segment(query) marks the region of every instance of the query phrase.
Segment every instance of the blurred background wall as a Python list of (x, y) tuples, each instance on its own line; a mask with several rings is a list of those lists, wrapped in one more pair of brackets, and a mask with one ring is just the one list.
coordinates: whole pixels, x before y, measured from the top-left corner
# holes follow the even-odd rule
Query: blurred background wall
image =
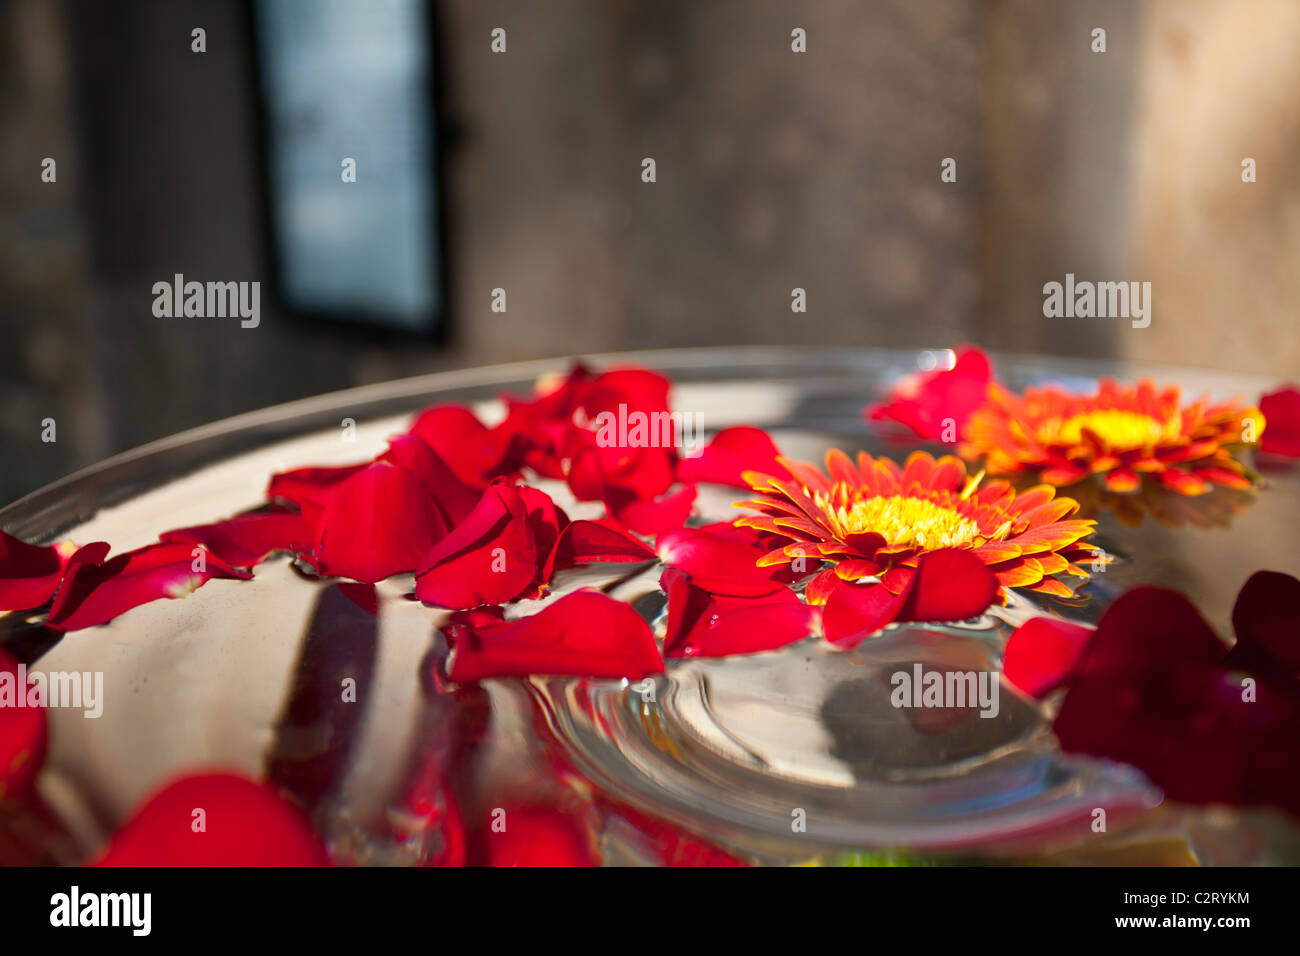
[[(1081, 0), (1066, 5), (1040, 0), (824, 0), (803, 4), (762, 0), (438, 0), (430, 5), (436, 35), (446, 334), (435, 340), (284, 314), (264, 295), (260, 326), (154, 317), (152, 283), (172, 277), (270, 281), (273, 268), (251, 3), (234, 0), (0, 0), (0, 499), (8, 500), (99, 458), (180, 429), (308, 394), (443, 368), (600, 350), (739, 343), (933, 347), (973, 340), (993, 349), (1158, 360), (1297, 378), (1300, 341), (1293, 333), (1299, 233), (1300, 8), (1289, 0)], [(1117, 320), (1044, 318), (1042, 286), (1069, 273), (1092, 280), (1153, 282), (1153, 325), (1144, 330)], [(807, 313), (791, 313), (792, 288), (806, 289)], [(1242, 158), (1257, 160), (1258, 182), (1242, 183)], [(57, 158), (57, 181), (41, 181), (44, 157)], [(941, 161), (956, 159), (957, 182), (941, 182)], [(792, 29), (806, 30), (807, 53), (792, 52)], [(206, 30), (206, 53), (191, 52), (193, 28)], [(41, 441), (43, 419), (56, 419), (57, 442)], [(656, 160), (656, 183), (641, 181), (643, 158)], [(491, 311), (494, 288), (507, 290), (507, 311)], [(506, 53), (492, 52), (493, 29), (506, 29)], [(1094, 28), (1106, 30), (1106, 52), (1093, 52)]]

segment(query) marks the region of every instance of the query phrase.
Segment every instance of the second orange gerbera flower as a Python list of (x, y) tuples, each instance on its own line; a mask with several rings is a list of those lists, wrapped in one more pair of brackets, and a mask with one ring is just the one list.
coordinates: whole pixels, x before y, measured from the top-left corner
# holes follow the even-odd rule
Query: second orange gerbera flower
[(1040, 485), (1018, 494), (1005, 480), (981, 484), (982, 473), (969, 477), (963, 462), (949, 455), (936, 459), (925, 452), (914, 452), (901, 468), (891, 459), (859, 453), (856, 463), (838, 449), (826, 456), (827, 473), (809, 464), (778, 458), (788, 477), (748, 473), (744, 476), (760, 497), (738, 505), (760, 512), (735, 522), (787, 540), (758, 561), (762, 565), (828, 561), (834, 565), (808, 584), (809, 602), (822, 604), (837, 580), (853, 581), (876, 576), (892, 593), (898, 593), (913, 574), (920, 556), (934, 550), (968, 550), (988, 566), (1002, 587), (1019, 587), (1067, 597), (1073, 592), (1054, 575), (1088, 576), (1074, 561), (1095, 558), (1097, 549), (1078, 543), (1091, 534), (1095, 521), (1069, 518), (1079, 507), (1073, 499), (1057, 497), (1051, 485)]
[(1257, 442), (1265, 423), (1258, 409), (1231, 402), (1212, 406), (1203, 400), (1184, 406), (1176, 385), (1158, 391), (1148, 379), (1129, 388), (1103, 379), (1095, 396), (1072, 395), (1052, 387), (1027, 389), (1018, 396), (996, 384), (989, 385), (988, 401), (973, 412), (963, 428), (961, 454), (968, 459), (982, 459), (990, 474), (1035, 473), (1040, 480), (1056, 486), (1070, 485), (1096, 473), (1110, 492), (1137, 492), (1145, 474), (1167, 489), (1186, 495), (1199, 495), (1215, 484), (1244, 490), (1253, 484), (1243, 465), (1233, 457), (1232, 450)]

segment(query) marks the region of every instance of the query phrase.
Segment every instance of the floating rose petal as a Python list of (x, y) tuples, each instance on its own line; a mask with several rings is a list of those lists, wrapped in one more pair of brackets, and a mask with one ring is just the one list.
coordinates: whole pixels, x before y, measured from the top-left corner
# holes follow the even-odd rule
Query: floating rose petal
[(76, 549), (68, 542), (53, 546), (35, 546), (0, 530), (0, 612), (38, 608), (50, 600), (62, 579), (67, 561)]
[(549, 581), (554, 571), (568, 569), (592, 563), (633, 563), (655, 560), (655, 554), (646, 544), (617, 525), (607, 520), (578, 520), (566, 525), (560, 533), (544, 570), (544, 580)]
[(160, 534), (161, 543), (201, 544), (218, 557), (234, 567), (251, 568), (265, 560), (272, 553), (282, 551), (299, 553), (311, 550), (313, 538), (311, 528), (300, 513), (282, 510), (268, 510), (244, 513), (217, 523), (176, 529)]
[(1300, 679), (1300, 581), (1290, 575), (1261, 570), (1250, 577), (1240, 591), (1233, 610), (1232, 623), (1237, 640), (1225, 662), (1230, 666), (1271, 676), (1281, 681), (1293, 682)]
[[(464, 609), (513, 601), (536, 589), (540, 572), (555, 536), (554, 526), (539, 518), (541, 527), (552, 539), (539, 547), (538, 537), (521, 490), (499, 481), (488, 487), (477, 506), (468, 517), (430, 550), (422, 560), (416, 574), (416, 596), (422, 603), (453, 609)], [(529, 489), (532, 496), (547, 497), (542, 493)]]
[(233, 773), (214, 773), (183, 777), (154, 794), (113, 836), (95, 866), (327, 866), (327, 856), (300, 811), (268, 786)]
[(20, 662), (0, 648), (0, 806), (26, 794), (44, 761), (47, 741), (47, 717), (43, 706), (30, 693), (35, 687), (27, 681), (20, 682)]
[(500, 444), (493, 432), (478, 419), (470, 409), (457, 405), (442, 405), (425, 410), (413, 422), (410, 431), (436, 452), (466, 485), (481, 489), (499, 474), (502, 458)]
[(620, 524), (640, 534), (654, 535), (683, 526), (692, 512), (697, 494), (696, 485), (685, 485), (678, 490), (653, 500), (637, 498), (616, 489), (606, 494), (605, 503), (610, 517)]
[(678, 465), (678, 480), (690, 483), (710, 483), (748, 489), (749, 485), (742, 476), (745, 471), (754, 471), (766, 474), (779, 474), (783, 471), (777, 462), (780, 452), (770, 436), (761, 429), (749, 426), (734, 426), (722, 430), (695, 456), (682, 459)]
[(1260, 449), (1269, 454), (1295, 458), (1300, 457), (1300, 390), (1293, 386), (1288, 386), (1261, 397), (1259, 409), (1266, 425), (1260, 436)]
[(293, 503), (306, 511), (313, 508), (318, 512), (329, 490), (368, 466), (365, 462), (353, 465), (299, 468), (273, 475), (268, 484), (266, 495), (269, 500)]
[(977, 348), (967, 346), (957, 349), (954, 367), (917, 373), (906, 378), (888, 394), (884, 403), (871, 406), (866, 410), (870, 421), (892, 420), (906, 427), (923, 439), (952, 441), (961, 437), (963, 427), (973, 411), (985, 403), (992, 379), (992, 368), (987, 354)]
[(316, 524), (314, 548), (315, 561), (323, 573), (373, 583), (395, 574), (415, 570), (421, 560), (449, 529), (445, 516), (428, 489), (411, 472), (387, 462), (375, 462), (330, 489)]
[(497, 677), (518, 677), (541, 674), (638, 680), (663, 670), (663, 660), (648, 624), (628, 605), (592, 590), (579, 590), (556, 601), (533, 615), (500, 624), (474, 624), (461, 617), (447, 629), (455, 648), (448, 674), (453, 681), (465, 682)]
[(1005, 650), (1003, 674), (1010, 683), (1031, 696), (1041, 698), (1067, 681), (1073, 672), (1093, 632), (1092, 628), (1054, 618), (1036, 617), (1021, 625), (1009, 638)]
[(788, 564), (760, 567), (757, 562), (778, 543), (762, 533), (726, 521), (695, 528), (678, 528), (660, 534), (656, 541), (656, 552), (665, 565), (679, 569), (689, 575), (696, 586), (715, 593), (737, 596), (767, 594), (793, 582), (820, 565), (821, 557), (815, 549), (808, 549), (811, 557), (798, 569)]
[[(1137, 765), (1173, 799), (1187, 802), (1270, 803), (1300, 814), (1300, 769), (1294, 761), (1294, 742), (1300, 732), (1300, 699), (1295, 682), (1268, 675), (1250, 678), (1227, 662), (1226, 648), (1187, 599), (1177, 593), (1144, 586), (1125, 593), (1107, 609), (1081, 659), (1053, 727), (1062, 748)], [(1247, 594), (1247, 601), (1271, 599), (1282, 591), (1266, 579)], [(1278, 621), (1271, 612), (1238, 607), (1242, 622)]]
[(233, 568), (205, 548), (184, 543), (154, 544), (105, 560), (110, 547), (104, 542), (96, 542), (79, 549), (69, 562), (65, 578), (56, 595), (46, 622), (49, 626), (68, 631), (101, 625), (140, 605), (164, 598), (182, 598), (214, 578), (247, 580), (251, 574)]
[(687, 574), (669, 567), (661, 577), (661, 586), (667, 594), (668, 613), (664, 648), (666, 657), (720, 657), (761, 652), (785, 646), (813, 635), (819, 616), (818, 610), (803, 603), (793, 591), (783, 587), (762, 595), (741, 596), (714, 594), (694, 584)]
[(978, 616), (995, 601), (998, 589), (997, 578), (981, 560), (966, 550), (946, 549), (920, 554), (915, 570), (899, 568), (901, 584), (895, 597), (886, 584), (860, 584), (843, 581), (832, 591), (826, 603), (823, 626), (828, 640), (837, 646), (851, 648), (890, 622), (958, 622)]

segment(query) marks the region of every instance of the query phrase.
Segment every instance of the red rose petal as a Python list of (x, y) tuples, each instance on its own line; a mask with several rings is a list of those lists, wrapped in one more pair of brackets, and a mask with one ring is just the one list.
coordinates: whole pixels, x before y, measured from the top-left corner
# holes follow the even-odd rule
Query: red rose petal
[(818, 610), (803, 603), (793, 591), (784, 588), (759, 596), (716, 595), (694, 584), (688, 574), (669, 568), (662, 575), (661, 586), (668, 595), (668, 615), (664, 645), (665, 655), (670, 658), (717, 657), (754, 653), (779, 648), (811, 636), (815, 632)]
[(690, 576), (695, 585), (711, 592), (738, 596), (767, 594), (779, 589), (802, 575), (792, 571), (790, 565), (759, 567), (756, 562), (772, 549), (754, 530), (723, 522), (695, 528), (678, 528), (661, 533), (656, 539), (656, 552), (665, 565), (682, 570)]
[(533, 586), (545, 557), (539, 551), (526, 505), (518, 490), (503, 483), (495, 483), (485, 491), (479, 503), (466, 519), (437, 543), (421, 560), (416, 577), (416, 596), (423, 603), (453, 609), (466, 609), (509, 602), (521, 596)]
[(554, 571), (567, 569), (591, 563), (634, 563), (654, 560), (656, 555), (646, 544), (617, 525), (605, 520), (577, 520), (565, 526), (558, 537), (544, 571), (544, 579), (549, 581)]
[(657, 499), (651, 500), (636, 498), (617, 490), (606, 494), (605, 503), (610, 517), (622, 525), (640, 534), (654, 535), (683, 526), (691, 514), (697, 494), (696, 485), (686, 485), (677, 491)]
[(866, 411), (868, 419), (876, 421), (891, 420), (907, 427), (918, 436), (930, 440), (943, 440), (945, 421), (950, 419), (955, 427), (955, 437), (960, 437), (962, 428), (972, 412), (986, 402), (988, 389), (993, 380), (991, 363), (986, 353), (975, 347), (962, 347), (957, 350), (954, 367), (949, 370), (935, 370), (910, 376), (888, 393), (884, 403), (869, 407)]
[(497, 677), (516, 677), (544, 674), (600, 678), (625, 678), (636, 680), (663, 670), (663, 660), (648, 624), (629, 605), (585, 588), (562, 598), (533, 615), (496, 625), (476, 626), (462, 623), (453, 630), (454, 652), (448, 674), (453, 681), (464, 682)]
[(410, 432), (422, 440), (441, 457), (463, 483), (471, 487), (482, 488), (497, 476), (496, 471), (500, 463), (500, 455), (491, 431), (467, 407), (456, 405), (443, 405), (430, 408), (419, 414), (412, 424)]
[(114, 835), (95, 865), (103, 866), (311, 866), (328, 864), (326, 854), (300, 811), (268, 786), (230, 772), (187, 776), (168, 785), (151, 797)]
[(105, 560), (110, 546), (99, 541), (81, 548), (70, 561), (64, 581), (54, 599), (47, 621), (50, 626), (68, 631), (101, 625), (140, 605), (164, 598), (182, 598), (214, 578), (247, 580), (250, 573), (237, 570), (204, 548), (186, 543), (154, 544)]
[(311, 528), (300, 513), (276, 510), (243, 513), (218, 523), (174, 529), (159, 536), (162, 543), (201, 544), (228, 564), (241, 568), (250, 568), (262, 562), (271, 554), (278, 551), (299, 553), (311, 550), (313, 537)]
[(841, 580), (835, 585), (826, 601), (824, 628), (828, 641), (840, 647), (851, 648), (890, 622), (957, 622), (976, 617), (989, 607), (997, 596), (997, 579), (984, 563), (964, 549), (946, 549), (921, 554), (914, 572), (896, 576), (901, 583), (895, 596), (889, 583), (863, 585)]
[(769, 435), (761, 429), (750, 426), (736, 426), (722, 429), (697, 455), (679, 460), (677, 475), (680, 481), (690, 483), (711, 483), (746, 489), (750, 487), (741, 475), (746, 471), (754, 471), (764, 474), (784, 475), (784, 470), (777, 461), (780, 451)]
[(1288, 457), (1300, 457), (1300, 390), (1293, 386), (1288, 386), (1262, 396), (1258, 407), (1265, 420), (1265, 426), (1260, 436), (1260, 449), (1266, 453)]
[(70, 546), (35, 546), (0, 530), (0, 612), (32, 609), (44, 605), (53, 595), (64, 573), (66, 563), (72, 552)]
[(316, 525), (315, 562), (323, 573), (373, 583), (399, 573), (413, 571), (423, 558), (448, 530), (446, 519), (430, 491), (410, 471), (387, 462), (375, 462), (335, 486), (328, 493)]
[(26, 794), (44, 762), (47, 743), (47, 717), (43, 706), (28, 704), (29, 686), (19, 686), (19, 662), (0, 647), (0, 805)]
[(471, 864), (498, 867), (578, 867), (597, 866), (599, 862), (581, 818), (544, 805), (496, 807), (476, 838)]
[(1300, 675), (1300, 579), (1279, 572), (1259, 571), (1250, 577), (1240, 591), (1233, 609), (1232, 622), (1237, 641), (1228, 655), (1226, 664), (1246, 670), (1268, 674), (1281, 681), (1295, 681)]
[(368, 466), (366, 462), (344, 466), (306, 467), (275, 474), (270, 480), (266, 493), (268, 500), (289, 502), (305, 509), (321, 505), (328, 491)]
[(388, 450), (376, 458), (376, 462), (388, 462), (404, 469), (417, 478), (429, 491), (442, 514), (448, 528), (454, 527), (470, 513), (479, 501), (480, 491), (464, 483), (439, 455), (417, 436), (408, 434), (395, 437), (390, 441)]
[(1005, 650), (1003, 674), (1010, 683), (1031, 696), (1041, 698), (1067, 681), (1074, 671), (1082, 654), (1093, 634), (1092, 628), (1054, 618), (1036, 617), (1017, 628), (1008, 639)]

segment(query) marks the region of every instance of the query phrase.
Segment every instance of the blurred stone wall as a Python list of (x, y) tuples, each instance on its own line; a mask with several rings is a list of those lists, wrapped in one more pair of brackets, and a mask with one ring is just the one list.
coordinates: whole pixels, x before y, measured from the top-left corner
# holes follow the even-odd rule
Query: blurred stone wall
[[(433, 369), (599, 350), (738, 343), (932, 347), (973, 340), (997, 349), (1189, 362), (1294, 378), (1299, 347), (1290, 332), (1298, 217), (1292, 143), (1298, 137), (1300, 9), (1287, 0), (1082, 0), (1067, 5), (1038, 0), (827, 0), (806, 4), (761, 0), (449, 0), (435, 2), (448, 141), (445, 159), (450, 341), (396, 343), (280, 315), (266, 302), (258, 330), (153, 318), (151, 284), (176, 272), (268, 280), (246, 5), (220, 0), (0, 1), (0, 495), (7, 500), (86, 463), (186, 427), (304, 395)], [(1044, 319), (1042, 286), (1069, 273), (1096, 280), (1153, 281), (1153, 326), (1131, 330), (1123, 320)], [(1240, 158), (1258, 159), (1259, 183), (1240, 183)], [(208, 29), (208, 53), (189, 53), (189, 30)], [(58, 183), (39, 182), (43, 156), (58, 157)], [(58, 444), (40, 442), (43, 417), (58, 419)], [(491, 289), (507, 289), (507, 312), (490, 311)], [(507, 53), (490, 51), (491, 30), (507, 30)], [(940, 182), (940, 162), (957, 160), (957, 182)], [(807, 313), (790, 311), (793, 288), (806, 289)], [(657, 182), (641, 182), (643, 158), (655, 159)], [(806, 30), (807, 53), (791, 51), (794, 28)], [(1090, 50), (1095, 28), (1107, 30), (1106, 53)]]

